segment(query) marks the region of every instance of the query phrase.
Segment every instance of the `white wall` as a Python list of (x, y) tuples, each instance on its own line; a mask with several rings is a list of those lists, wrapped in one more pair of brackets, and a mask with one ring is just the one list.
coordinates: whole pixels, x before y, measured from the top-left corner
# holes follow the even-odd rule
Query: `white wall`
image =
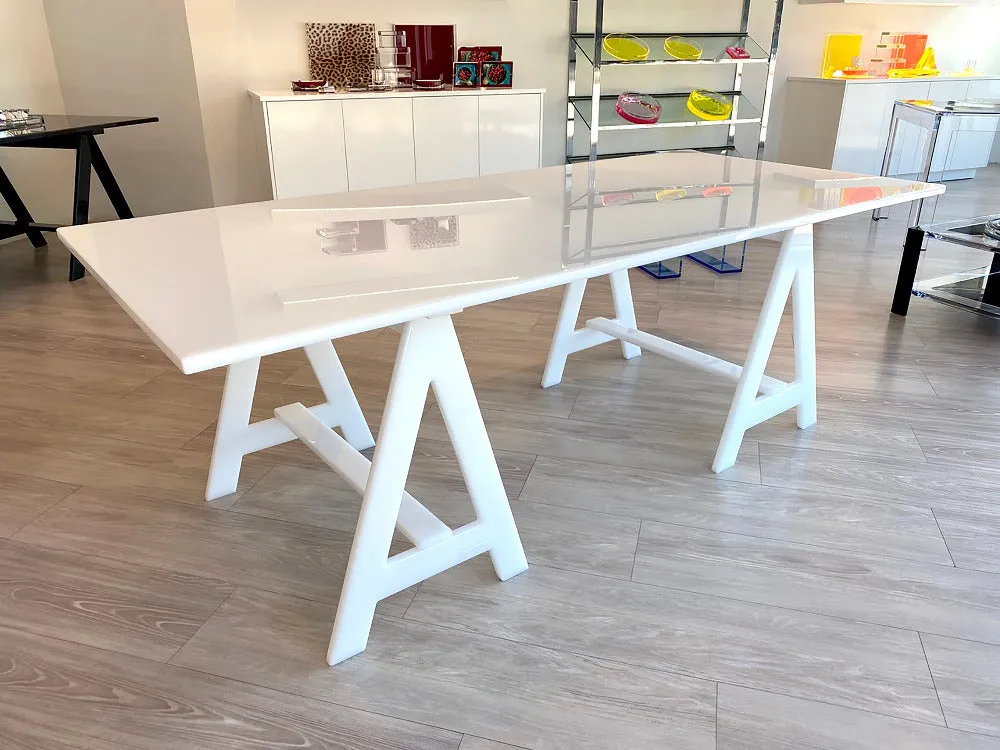
[[(0, 47), (4, 52), (5, 61), (0, 66), (0, 107), (25, 106), (38, 113), (63, 114), (64, 108), (42, 0), (3, 0), (0, 4)], [(29, 149), (19, 150), (8, 148), (0, 150), (0, 163), (37, 221), (55, 223), (68, 221), (71, 211), (73, 162), (69, 155), (59, 151)], [(0, 219), (13, 218), (0, 200)]]
[[(184, 2), (179, 0), (43, 0), (66, 111), (77, 114), (100, 115), (156, 115), (162, 122), (110, 130), (98, 139), (136, 215), (184, 210), (212, 205), (213, 195), (197, 86)], [(113, 213), (95, 179), (92, 218), (113, 218)]]
[(247, 67), (253, 60), (253, 52), (241, 50), (238, 32), (238, 0), (185, 0), (187, 20), (201, 112), (214, 205), (224, 205), (261, 199), (268, 196), (269, 184), (265, 166), (266, 155), (257, 151), (247, 95)]

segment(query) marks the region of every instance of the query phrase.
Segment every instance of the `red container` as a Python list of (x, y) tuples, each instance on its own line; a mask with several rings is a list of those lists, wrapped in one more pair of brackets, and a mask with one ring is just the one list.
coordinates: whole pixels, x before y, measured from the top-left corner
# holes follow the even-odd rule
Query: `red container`
[(452, 80), (455, 58), (455, 27), (451, 25), (395, 25), (395, 30), (405, 32), (407, 45), (411, 51), (411, 58), (413, 69), (415, 87), (433, 88)]
[(642, 94), (629, 92), (620, 95), (616, 104), (616, 110), (618, 115), (629, 122), (636, 124), (654, 124), (659, 120), (662, 110), (660, 103), (653, 97)]

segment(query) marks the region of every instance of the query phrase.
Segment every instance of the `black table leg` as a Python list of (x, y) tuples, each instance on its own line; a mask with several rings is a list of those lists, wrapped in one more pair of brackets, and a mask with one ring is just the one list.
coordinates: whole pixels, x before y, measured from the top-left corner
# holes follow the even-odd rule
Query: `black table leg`
[(989, 275), (985, 283), (982, 301), (983, 303), (995, 306), (1000, 307), (1000, 253), (994, 253), (992, 259)]
[(103, 154), (94, 136), (89, 134), (87, 138), (91, 153), (93, 168), (120, 219), (132, 219), (134, 215)]
[[(89, 220), (89, 210), (92, 162), (89, 136), (84, 135), (80, 137), (76, 152), (76, 160), (74, 198), (72, 221), (73, 225), (87, 224)], [(69, 280), (74, 281), (82, 278), (85, 274), (85, 268), (76, 257), (71, 254), (69, 274)]]
[(907, 233), (891, 308), (891, 312), (903, 316), (907, 315), (909, 304), (916, 275), (925, 234), (920, 228), (910, 227)]
[(35, 248), (45, 247), (47, 243), (40, 231), (30, 227), (33, 221), (32, 216), (16, 191), (12, 183), (4, 171), (0, 167), (0, 195), (10, 208), (15, 218), (15, 231), (10, 235), (26, 234)]

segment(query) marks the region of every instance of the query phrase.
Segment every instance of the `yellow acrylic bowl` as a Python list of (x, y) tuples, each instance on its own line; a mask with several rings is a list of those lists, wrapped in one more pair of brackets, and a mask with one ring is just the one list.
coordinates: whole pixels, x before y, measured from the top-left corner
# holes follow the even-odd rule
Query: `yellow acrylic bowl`
[(650, 53), (650, 46), (637, 37), (626, 34), (610, 34), (604, 37), (602, 45), (603, 51), (612, 58), (622, 61), (631, 62), (646, 60)]
[(680, 37), (668, 37), (664, 42), (664, 51), (673, 58), (683, 61), (695, 61), (701, 59), (703, 52), (703, 48), (699, 45), (691, 40)]
[(710, 90), (694, 89), (687, 100), (687, 107), (689, 111), (700, 119), (712, 121), (724, 121), (732, 114), (733, 104), (731, 98)]

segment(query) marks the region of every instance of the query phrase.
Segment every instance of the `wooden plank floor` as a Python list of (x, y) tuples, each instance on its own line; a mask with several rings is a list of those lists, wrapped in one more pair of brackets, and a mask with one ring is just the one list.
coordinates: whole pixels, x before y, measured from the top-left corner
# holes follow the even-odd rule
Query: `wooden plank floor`
[[(37, 254), (24, 241), (0, 246), (0, 746), (7, 748), (361, 748), (495, 750), (515, 748), (667, 748), (679, 750), (1000, 748), (1000, 325), (918, 299), (906, 321), (888, 315), (906, 212), (897, 209), (892, 220), (874, 226), (865, 216), (839, 221), (817, 230), (817, 268), (820, 423), (802, 433), (788, 414), (750, 432), (735, 468), (719, 477), (708, 471), (733, 386), (649, 355), (625, 364), (612, 344), (571, 358), (563, 385), (545, 392), (537, 387), (560, 298), (558, 290), (468, 310), (455, 320), (531, 566), (524, 575), (500, 584), (483, 556), (381, 603), (367, 652), (331, 670), (323, 660), (359, 506), (357, 497), (300, 444), (289, 444), (248, 458), (238, 494), (207, 506), (202, 499), (223, 373), (182, 377), (94, 281), (64, 282), (67, 255), (58, 245)], [(738, 360), (743, 357), (778, 249), (773, 243), (754, 243), (743, 275), (720, 277), (688, 262), (682, 280), (657, 282), (632, 272), (640, 326)], [(409, 489), (451, 524), (469, 521), (471, 512), (440, 415), (429, 402)], [(370, 423), (378, 429), (396, 336), (382, 332), (337, 343)], [(265, 361), (255, 411), (260, 418), (282, 403), (320, 399), (304, 358), (294, 352)], [(996, 210), (1000, 168), (951, 186), (940, 213), (965, 215)], [(987, 263), (975, 252), (937, 244), (921, 265), (922, 278)], [(793, 366), (790, 333), (782, 331), (769, 372), (787, 378)], [(608, 286), (593, 282), (584, 315), (609, 313)]]

